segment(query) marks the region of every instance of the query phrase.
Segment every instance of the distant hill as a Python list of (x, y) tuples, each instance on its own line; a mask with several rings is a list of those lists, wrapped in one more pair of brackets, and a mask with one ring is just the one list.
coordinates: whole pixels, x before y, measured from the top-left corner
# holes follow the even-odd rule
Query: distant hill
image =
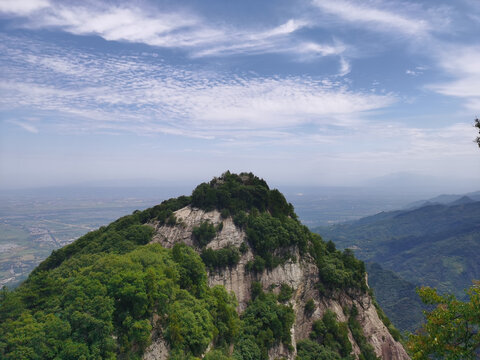
[(411, 203), (406, 206), (406, 209), (419, 208), (427, 205), (436, 204), (445, 204), (456, 205), (455, 202), (465, 198), (473, 201), (468, 202), (480, 201), (480, 191), (477, 191), (462, 195), (454, 194), (443, 194), (427, 200), (422, 200)]
[[(451, 200), (456, 204), (433, 204), (414, 209), (389, 212), (384, 212), (349, 223), (313, 229), (327, 239), (331, 239), (341, 248), (353, 248), (360, 259), (376, 262), (386, 269), (396, 272), (404, 279), (417, 285), (427, 285), (436, 287), (442, 292), (451, 292), (461, 297), (465, 296), (463, 290), (471, 285), (471, 280), (480, 278), (480, 201), (473, 202), (461, 197)], [(440, 202), (444, 197), (429, 200), (433, 202)], [(468, 199), (474, 199), (475, 193)]]
[(413, 332), (420, 327), (424, 319), (422, 311), (426, 308), (417, 294), (415, 285), (403, 279), (393, 272), (382, 268), (378, 263), (366, 263), (366, 267), (368, 275), (368, 281), (369, 285), (374, 291), (375, 297), (386, 314), (393, 323), (399, 330)]

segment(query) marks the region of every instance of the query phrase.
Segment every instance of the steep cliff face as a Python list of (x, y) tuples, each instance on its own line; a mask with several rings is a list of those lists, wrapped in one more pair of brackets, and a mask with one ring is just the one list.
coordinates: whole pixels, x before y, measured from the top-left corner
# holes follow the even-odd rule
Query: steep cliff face
[[(196, 246), (192, 233), (194, 228), (207, 221), (216, 226), (222, 223), (222, 227), (206, 247), (216, 250), (231, 246), (239, 247), (243, 244), (247, 244), (247, 249), (241, 255), (240, 259), (236, 265), (222, 269), (209, 272), (209, 286), (222, 285), (229, 291), (234, 292), (238, 301), (238, 312), (243, 312), (251, 298), (251, 287), (253, 282), (259, 282), (265, 291), (272, 290), (278, 293), (283, 283), (294, 289), (290, 302), (295, 315), (295, 320), (291, 330), (292, 345), (290, 349), (281, 343), (270, 349), (268, 354), (270, 359), (283, 358), (295, 360), (296, 352), (296, 343), (300, 340), (308, 338), (314, 322), (322, 317), (328, 309), (334, 312), (339, 322), (348, 322), (348, 315), (344, 313), (354, 305), (358, 311), (356, 319), (360, 324), (365, 337), (374, 350), (376, 355), (382, 359), (401, 360), (409, 358), (401, 344), (395, 340), (381, 320), (370, 296), (360, 291), (332, 291), (320, 296), (317, 286), (319, 274), (316, 266), (309, 255), (300, 256), (297, 250), (291, 249), (296, 255), (293, 260), (289, 260), (273, 269), (260, 272), (249, 271), (246, 265), (254, 259), (253, 249), (248, 245), (246, 232), (235, 225), (231, 217), (223, 218), (218, 210), (207, 212), (189, 205), (174, 212), (176, 219), (176, 226), (170, 226), (151, 221), (150, 225), (156, 229), (152, 240), (170, 249), (175, 243), (182, 242), (193, 247), (200, 252), (200, 248)], [(143, 356), (145, 360), (166, 359), (169, 351), (161, 337), (154, 336), (154, 341)], [(357, 358), (361, 351), (353, 335), (349, 329), (348, 337), (352, 345), (353, 352)], [(313, 300), (315, 307), (310, 313), (305, 310), (307, 302)]]

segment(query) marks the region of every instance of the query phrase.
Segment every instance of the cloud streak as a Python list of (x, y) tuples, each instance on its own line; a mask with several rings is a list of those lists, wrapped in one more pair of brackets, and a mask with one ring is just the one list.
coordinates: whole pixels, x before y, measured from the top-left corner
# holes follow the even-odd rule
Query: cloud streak
[(7, 120), (7, 122), (18, 126), (20, 127), (28, 132), (36, 134), (40, 131), (33, 125), (26, 122), (15, 120)]
[(371, 30), (397, 34), (415, 38), (422, 38), (427, 37), (433, 32), (439, 32), (446, 31), (449, 27), (450, 20), (444, 8), (430, 8), (425, 10), (416, 4), (405, 2), (396, 2), (390, 3), (386, 1), (375, 0), (367, 1), (345, 0), (313, 0), (312, 4), (316, 7), (323, 13), (337, 18), (344, 22)]
[(377, 25), (387, 30), (398, 31), (408, 34), (422, 34), (430, 30), (430, 26), (425, 20), (419, 19), (410, 19), (397, 13), (391, 11), (379, 9), (375, 7), (369, 6), (358, 2), (337, 0), (333, 1), (329, 0), (315, 0), (313, 3), (321, 10), (329, 14), (334, 15), (346, 21), (354, 23)]
[(465, 104), (468, 109), (475, 111), (480, 110), (480, 63), (478, 59), (480, 59), (480, 46), (466, 46), (450, 45), (437, 52), (439, 60), (439, 66), (450, 75), (453, 79), (449, 81), (429, 85), (426, 87), (444, 95), (460, 98), (465, 100)]
[(86, 1), (79, 5), (43, 0), (29, 0), (24, 3), (8, 0), (0, 5), (0, 11), (10, 16), (24, 17), (28, 20), (18, 25), (35, 29), (40, 28), (53, 28), (77, 35), (97, 35), (108, 41), (117, 41), (141, 43), (156, 47), (182, 49), (194, 58), (246, 54), (252, 55), (269, 53), (290, 54), (300, 57), (309, 56), (313, 58), (341, 54), (346, 48), (343, 46), (300, 39), (295, 36), (296, 32), (312, 25), (309, 21), (293, 18), (274, 26), (250, 29), (239, 29), (230, 25), (216, 24), (190, 11), (182, 10), (161, 11), (152, 5), (140, 7), (139, 4), (109, 5)]
[[(346, 83), (327, 79), (316, 79), (305, 76), (269, 77), (255, 76), (250, 74), (238, 75), (190, 69), (164, 64), (149, 56), (101, 56), (52, 47), (37, 46), (30, 42), (20, 42), (13, 38), (4, 38), (3, 54), (0, 59), (6, 77), (0, 82), (1, 106), (4, 111), (27, 108), (56, 113), (56, 127), (73, 129), (112, 130), (135, 132), (144, 134), (163, 133), (207, 138), (218, 137), (230, 137), (249, 132), (254, 136), (260, 129), (275, 135), (282, 129), (290, 133), (303, 126), (310, 125), (333, 125), (339, 127), (350, 127), (353, 118), (360, 122), (361, 115), (384, 108), (396, 101), (395, 96), (350, 90)], [(24, 43), (21, 48), (16, 43)]]

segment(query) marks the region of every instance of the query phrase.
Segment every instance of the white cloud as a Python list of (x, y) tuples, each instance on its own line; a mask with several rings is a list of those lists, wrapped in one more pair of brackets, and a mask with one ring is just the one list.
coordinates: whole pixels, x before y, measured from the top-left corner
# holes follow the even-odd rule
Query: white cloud
[(350, 73), (351, 71), (351, 65), (347, 60), (342, 57), (340, 59), (340, 63), (339, 76), (344, 76)]
[(396, 101), (394, 96), (352, 91), (344, 84), (328, 79), (314, 79), (307, 77), (265, 77), (250, 75), (236, 75), (190, 70), (177, 66), (169, 66), (148, 57), (127, 56), (117, 57), (105, 57), (52, 47), (37, 47), (31, 41), (18, 46), (15, 39), (4, 38), (5, 49), (0, 58), (6, 76), (0, 82), (0, 106), (5, 110), (10, 109), (30, 108), (55, 113), (56, 126), (65, 129), (119, 130), (145, 134), (159, 132), (198, 137), (248, 136), (283, 136), (279, 128), (290, 134), (296, 128), (311, 124), (329, 124), (342, 127), (350, 126), (353, 117), (358, 123), (364, 113), (384, 108)]
[(20, 0), (22, 1), (14, 0), (2, 0), (0, 3), (0, 12), (9, 14), (13, 14), (23, 16), (28, 15), (39, 10), (47, 8), (50, 6), (50, 2), (47, 0)]
[[(424, 35), (432, 30), (431, 24), (427, 20), (420, 18), (411, 16), (411, 14), (404, 14), (398, 9), (380, 8), (388, 4), (369, 1), (322, 0), (313, 0), (313, 4), (325, 13), (335, 16), (345, 21), (370, 26), (374, 29), (392, 32), (398, 32), (409, 35)], [(396, 3), (397, 7), (400, 4)]]
[(33, 125), (30, 123), (22, 121), (16, 120), (8, 120), (7, 122), (18, 126), (27, 131), (31, 133), (37, 133), (39, 132), (37, 128)]
[(21, 2), (7, 1), (0, 10), (6, 14), (27, 17), (28, 21), (20, 25), (35, 28), (56, 28), (77, 35), (97, 35), (109, 41), (117, 41), (136, 42), (158, 47), (183, 49), (193, 57), (220, 56), (227, 56), (235, 54), (252, 54), (275, 53), (293, 54), (302, 57), (306, 54), (314, 57), (336, 55), (345, 51), (345, 46), (341, 46), (302, 41), (294, 37), (295, 32), (311, 25), (305, 20), (292, 18), (277, 26), (267, 26), (250, 29), (241, 29), (225, 24), (216, 24), (186, 10), (178, 10), (167, 12), (137, 4), (109, 5), (87, 2), (77, 5), (59, 2), (53, 3), (41, 0), (31, 1), (21, 5), (14, 5)]
[(157, 46), (173, 47), (192, 46), (204, 42), (211, 41), (212, 37), (221, 36), (219, 32), (204, 28), (197, 17), (188, 13), (164, 13), (160, 12), (148, 13), (141, 8), (124, 6), (98, 6), (94, 7), (88, 4), (81, 6), (54, 5), (38, 17), (31, 18), (32, 25), (40, 27), (57, 27), (74, 34), (83, 35), (96, 34), (107, 40), (135, 42), (140, 42)]
[(451, 76), (453, 77), (453, 80), (441, 83), (432, 84), (427, 87), (441, 94), (465, 99), (467, 108), (478, 112), (480, 109), (479, 105), (480, 103), (480, 46), (454, 46), (450, 45), (437, 52), (439, 66)]

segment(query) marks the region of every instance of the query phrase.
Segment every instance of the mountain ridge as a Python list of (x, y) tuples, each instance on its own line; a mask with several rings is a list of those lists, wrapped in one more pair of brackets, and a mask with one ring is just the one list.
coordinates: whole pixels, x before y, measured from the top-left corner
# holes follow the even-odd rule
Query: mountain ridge
[[(479, 255), (480, 251), (480, 201), (473, 202), (466, 198), (460, 198), (446, 204), (430, 204), (421, 207), (378, 214), (349, 223), (313, 229), (327, 239), (333, 240), (340, 248), (354, 248), (355, 254), (364, 261), (379, 263), (386, 270), (393, 271), (396, 275), (416, 286), (431, 286), (437, 288), (442, 293), (452, 293), (463, 300), (466, 296), (464, 290), (470, 286), (472, 281), (480, 277)], [(384, 290), (375, 288), (377, 294)]]

